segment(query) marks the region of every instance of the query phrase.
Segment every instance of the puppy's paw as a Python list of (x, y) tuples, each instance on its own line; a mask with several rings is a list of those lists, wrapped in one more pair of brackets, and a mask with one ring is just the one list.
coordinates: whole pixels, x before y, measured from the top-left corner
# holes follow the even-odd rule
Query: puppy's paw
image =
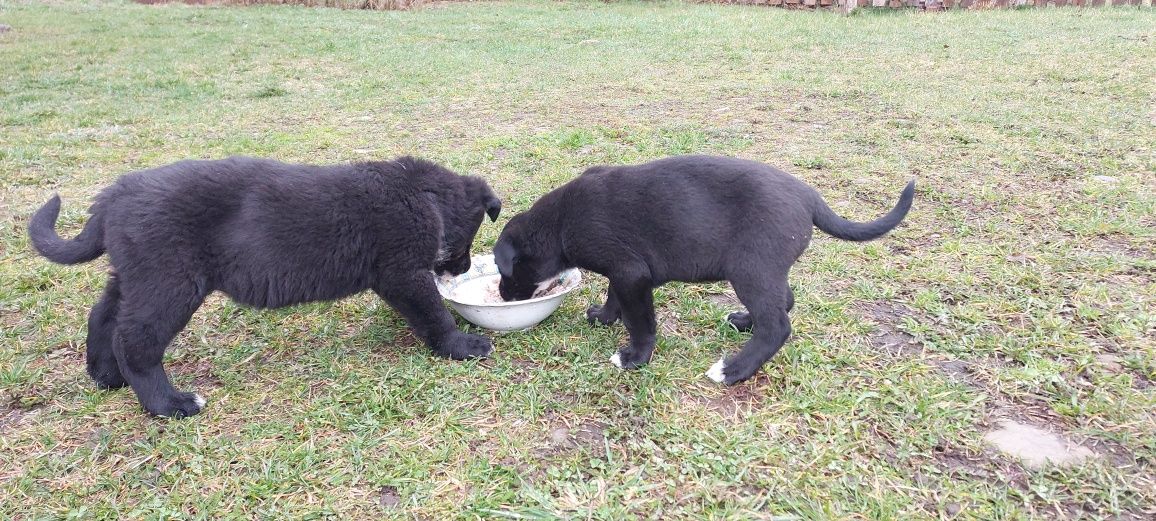
[(751, 330), (753, 326), (753, 320), (748, 312), (735, 312), (728, 315), (727, 320), (734, 328), (741, 332), (747, 332)]
[(709, 378), (717, 383), (723, 383), (725, 379), (724, 368), (725, 370), (725, 362), (723, 358), (720, 358), (716, 363), (711, 366), (705, 374)]
[(612, 364), (621, 369), (636, 369), (649, 363), (651, 353), (648, 353), (644, 356), (631, 349), (625, 348), (618, 351), (611, 356), (610, 361)]
[(435, 353), (441, 356), (456, 360), (463, 360), (475, 358), (484, 358), (489, 356), (493, 349), (492, 343), (490, 339), (484, 336), (459, 332), (445, 341)]
[(757, 367), (752, 370), (743, 367), (743, 363), (736, 363), (732, 361), (727, 361), (725, 357), (720, 359), (711, 366), (705, 374), (711, 380), (728, 386), (737, 384), (750, 378), (758, 368)]
[(166, 417), (177, 419), (190, 417), (196, 415), (202, 410), (206, 403), (205, 399), (199, 395), (194, 393), (176, 393), (168, 397), (157, 400), (158, 403), (151, 406), (145, 405), (146, 411), (155, 416)]
[(609, 313), (603, 306), (593, 305), (586, 310), (586, 314), (587, 320), (590, 325), (594, 325), (596, 323), (607, 326), (614, 324), (619, 318), (618, 314)]

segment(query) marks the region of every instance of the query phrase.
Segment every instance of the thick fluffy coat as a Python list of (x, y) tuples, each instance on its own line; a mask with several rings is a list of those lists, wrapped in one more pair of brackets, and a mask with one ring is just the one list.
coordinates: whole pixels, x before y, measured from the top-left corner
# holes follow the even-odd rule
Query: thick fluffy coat
[(199, 396), (174, 389), (162, 365), (164, 350), (210, 293), (219, 290), (238, 302), (260, 308), (276, 308), (305, 302), (338, 299), (370, 288), (401, 313), (420, 338), (438, 355), (456, 359), (485, 356), (492, 350), (488, 338), (459, 331), (435, 288), (432, 270), (457, 274), (470, 269), (470, 246), (484, 216), (498, 217), (500, 202), (483, 179), (456, 174), (432, 162), (406, 157), (391, 161), (322, 166), (298, 165), (254, 158), (237, 157), (212, 161), (186, 161), (124, 175), (98, 195), (83, 231), (73, 240), (60, 239), (54, 228), (60, 208), (60, 197), (53, 197), (32, 218), (28, 229), (34, 246), (47, 259), (64, 264), (88, 262), (107, 252), (111, 270), (103, 296), (88, 315), (87, 370), (101, 388), (131, 386), (147, 412), (163, 416), (191, 416), (205, 405)]
[(714, 365), (707, 376), (730, 385), (749, 378), (778, 351), (792, 331), (787, 314), (795, 301), (787, 280), (790, 268), (809, 244), (813, 226), (843, 240), (864, 241), (882, 236), (900, 223), (913, 203), (914, 181), (906, 186), (897, 205), (886, 216), (869, 223), (854, 223), (837, 216), (814, 189), (778, 169), (752, 161), (710, 156), (679, 156), (633, 166), (599, 166), (588, 169), (581, 176), (542, 197), (530, 210), (514, 217), (504, 228), (494, 250), (501, 277), (500, 292), (505, 301), (528, 298), (540, 282), (569, 267), (581, 267), (609, 278), (607, 303), (587, 309), (588, 320), (608, 325), (622, 317), (631, 341), (610, 359), (621, 368), (634, 368), (649, 362), (655, 345), (656, 327), (651, 290), (668, 281), (698, 282), (728, 280), (749, 312), (733, 313), (728, 319), (741, 330), (753, 329), (753, 336), (739, 353)]

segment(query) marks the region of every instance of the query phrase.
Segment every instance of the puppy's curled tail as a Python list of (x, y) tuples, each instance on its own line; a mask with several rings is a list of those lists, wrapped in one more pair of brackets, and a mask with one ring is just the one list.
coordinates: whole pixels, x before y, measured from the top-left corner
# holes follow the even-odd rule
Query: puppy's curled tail
[(104, 253), (103, 234), (103, 212), (96, 212), (76, 238), (70, 240), (62, 239), (55, 230), (55, 224), (62, 204), (59, 195), (55, 195), (36, 212), (31, 219), (28, 229), (32, 244), (41, 255), (54, 262), (62, 264), (75, 264), (92, 261)]
[(850, 221), (839, 216), (816, 194), (815, 202), (813, 210), (813, 223), (824, 232), (840, 239), (854, 241), (868, 241), (882, 236), (896, 227), (905, 217), (912, 206), (915, 188), (915, 181), (911, 180), (903, 191), (896, 206), (885, 215), (877, 220), (864, 223)]

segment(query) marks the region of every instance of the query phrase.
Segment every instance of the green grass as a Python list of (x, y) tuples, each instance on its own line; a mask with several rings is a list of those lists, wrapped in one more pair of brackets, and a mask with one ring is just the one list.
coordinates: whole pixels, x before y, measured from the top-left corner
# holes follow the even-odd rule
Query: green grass
[[(678, 3), (533, 2), (437, 4), (407, 12), (363, 12), (286, 7), (208, 8), (69, 2), (0, 4), (0, 72), (0, 519), (294, 518), (734, 519), (1149, 518), (1156, 514), (1156, 212), (1155, 13), (1149, 9), (1049, 9), (925, 14), (859, 11), (854, 16)], [(78, 267), (54, 266), (31, 252), (23, 230), (32, 211), (57, 190), (66, 201), (61, 227), (78, 232), (93, 194), (120, 174), (185, 158), (248, 154), (319, 163), (416, 153), (488, 179), (507, 203), (500, 222), (483, 226), (474, 250), (489, 251), (504, 221), (591, 164), (635, 162), (688, 151), (737, 155), (785, 167), (820, 189), (839, 213), (862, 221), (883, 213), (910, 177), (920, 181), (915, 208), (902, 228), (876, 243), (850, 244), (819, 235), (792, 275), (798, 298), (792, 339), (752, 382), (724, 390), (701, 376), (712, 362), (747, 338), (725, 326), (727, 286), (672, 284), (656, 291), (662, 335), (651, 366), (624, 374), (606, 362), (625, 332), (587, 326), (581, 312), (606, 289), (598, 276), (533, 331), (497, 336), (494, 359), (460, 364), (433, 358), (410, 335), (397, 314), (370, 296), (259, 313), (213, 297), (174, 343), (167, 362), (177, 384), (209, 398), (204, 414), (182, 422), (146, 418), (131, 393), (96, 391), (82, 370), (85, 316), (103, 284), (105, 260)], [(982, 435), (1002, 416), (1046, 427), (1095, 450), (1100, 457), (1076, 468), (1031, 470), (983, 445)]]

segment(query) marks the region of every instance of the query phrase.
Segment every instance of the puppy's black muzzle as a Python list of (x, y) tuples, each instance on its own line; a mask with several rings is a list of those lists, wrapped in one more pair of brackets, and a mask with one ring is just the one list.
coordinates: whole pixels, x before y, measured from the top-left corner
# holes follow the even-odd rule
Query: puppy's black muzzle
[(448, 273), (455, 276), (467, 272), (471, 266), (471, 260), (468, 253), (455, 257), (436, 265), (434, 270), (437, 274), (442, 275)]
[(503, 300), (508, 302), (513, 301), (525, 300), (531, 298), (537, 288), (537, 284), (530, 284), (526, 285), (517, 283), (511, 278), (503, 276), (499, 284), (499, 293)]

